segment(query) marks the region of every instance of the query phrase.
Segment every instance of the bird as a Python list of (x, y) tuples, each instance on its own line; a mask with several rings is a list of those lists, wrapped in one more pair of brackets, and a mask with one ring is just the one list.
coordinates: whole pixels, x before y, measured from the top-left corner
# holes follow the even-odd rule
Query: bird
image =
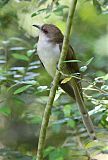
[[(96, 140), (97, 139), (92, 121), (85, 106), (83, 96), (81, 81), (81, 76), (79, 68), (74, 50), (70, 44), (69, 43), (68, 47), (65, 60), (63, 66), (61, 73), (62, 73), (59, 82), (59, 86), (70, 96), (77, 102), (83, 121), (84, 124), (88, 132), (88, 133), (92, 140)], [(34, 24), (33, 26), (39, 29), (39, 39), (37, 45), (37, 53), (42, 63), (46, 70), (52, 78), (54, 78), (59, 60), (63, 44), (63, 41), (64, 37), (61, 31), (58, 27), (53, 24), (44, 24), (40, 26), (41, 25)], [(64, 74), (68, 75), (72, 75), (75, 74), (79, 75), (79, 78), (74, 77), (74, 80), (73, 79), (64, 83), (62, 83), (65, 78)], [(74, 60), (74, 64), (73, 62), (72, 60)], [(73, 81), (76, 83), (71, 82)]]
[[(38, 25), (34, 24), (33, 26), (39, 29), (39, 39), (37, 45), (37, 53), (42, 63), (46, 70), (52, 78), (54, 78), (57, 67), (58, 62), (60, 57), (64, 37), (61, 31), (58, 27), (53, 24), (48, 24)], [(65, 58), (66, 63), (64, 63), (63, 72), (63, 73), (68, 74), (77, 74), (80, 78), (80, 74), (79, 67), (77, 61), (73, 63), (72, 61), (70, 62), (68, 61), (72, 60), (76, 60), (76, 56), (74, 50), (71, 45), (69, 45), (68, 50), (66, 56), (66, 60)], [(62, 82), (64, 78), (62, 75), (59, 82), (59, 86), (70, 96), (75, 100), (75, 95), (73, 89), (73, 87), (69, 81), (65, 83), (62, 83)], [(83, 100), (82, 88), (81, 83), (81, 79), (79, 78), (75, 78), (77, 83), (77, 87), (78, 87), (82, 98)]]

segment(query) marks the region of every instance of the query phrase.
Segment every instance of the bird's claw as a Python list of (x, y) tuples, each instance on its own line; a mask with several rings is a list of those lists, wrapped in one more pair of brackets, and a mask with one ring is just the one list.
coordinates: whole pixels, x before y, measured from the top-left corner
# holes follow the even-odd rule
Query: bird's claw
[(57, 62), (56, 67), (56, 68), (59, 72), (60, 70)]
[(53, 85), (53, 82), (51, 82), (50, 87), (51, 89)]

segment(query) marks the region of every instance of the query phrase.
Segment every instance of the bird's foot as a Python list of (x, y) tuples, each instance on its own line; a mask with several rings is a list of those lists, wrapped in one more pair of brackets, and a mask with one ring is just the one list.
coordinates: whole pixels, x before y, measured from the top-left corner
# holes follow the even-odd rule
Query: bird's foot
[(56, 65), (56, 69), (60, 72), (60, 70), (58, 64), (58, 62)]

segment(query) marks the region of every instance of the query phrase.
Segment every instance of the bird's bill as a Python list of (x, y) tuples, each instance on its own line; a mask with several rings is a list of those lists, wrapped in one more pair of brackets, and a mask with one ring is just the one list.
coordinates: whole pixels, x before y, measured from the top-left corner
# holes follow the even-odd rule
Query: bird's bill
[(41, 26), (37, 25), (31, 25), (39, 29), (40, 30), (41, 30)]

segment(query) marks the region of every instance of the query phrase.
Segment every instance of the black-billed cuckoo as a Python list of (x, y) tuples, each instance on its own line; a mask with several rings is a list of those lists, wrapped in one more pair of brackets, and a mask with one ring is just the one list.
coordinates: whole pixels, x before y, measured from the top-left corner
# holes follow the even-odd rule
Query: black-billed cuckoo
[[(41, 61), (43, 64), (48, 73), (53, 77), (55, 76), (55, 74), (61, 51), (64, 37), (62, 33), (59, 28), (52, 24), (45, 24), (41, 26), (37, 25), (32, 25), (40, 30), (39, 34), (39, 38), (37, 46), (37, 52)], [(62, 89), (72, 97), (75, 99), (75, 96), (79, 105), (79, 109), (82, 115), (83, 121), (91, 138), (94, 140), (96, 139), (95, 133), (94, 131), (94, 127), (91, 120), (89, 115), (83, 102), (82, 88), (81, 85), (80, 79), (75, 78), (75, 84), (79, 91), (77, 92), (78, 96), (76, 95), (76, 91), (74, 95), (75, 88), (71, 85), (73, 84), (69, 81), (65, 83), (61, 83), (61, 82), (64, 78), (63, 74), (62, 73), (61, 78), (59, 84)], [(65, 61), (67, 62), (65, 63), (64, 63), (62, 72), (65, 74), (70, 74), (79, 73), (79, 68), (77, 62), (69, 62), (69, 60), (76, 60), (76, 57), (74, 51), (70, 45), (69, 45)], [(74, 88), (74, 92), (73, 89), (73, 87)]]
[[(39, 29), (40, 30), (39, 34), (39, 38), (37, 46), (37, 52), (41, 61), (43, 64), (48, 73), (53, 77), (54, 77), (59, 59), (62, 47), (63, 41), (64, 36), (63, 35), (59, 28), (52, 24), (45, 24), (41, 26), (37, 25), (32, 25), (35, 27)], [(63, 73), (67, 73), (69, 74), (76, 73), (78, 74), (79, 72), (79, 68), (77, 62), (67, 62), (64, 66)], [(65, 83), (61, 83), (63, 76), (62, 77), (60, 80), (59, 84), (62, 89), (72, 97), (75, 99), (75, 97), (72, 86), (71, 85), (69, 82)], [(76, 60), (76, 57), (73, 48), (69, 45), (68, 51), (66, 57), (66, 61), (72, 60)], [(80, 80), (77, 79), (77, 84), (82, 96), (82, 90)]]

